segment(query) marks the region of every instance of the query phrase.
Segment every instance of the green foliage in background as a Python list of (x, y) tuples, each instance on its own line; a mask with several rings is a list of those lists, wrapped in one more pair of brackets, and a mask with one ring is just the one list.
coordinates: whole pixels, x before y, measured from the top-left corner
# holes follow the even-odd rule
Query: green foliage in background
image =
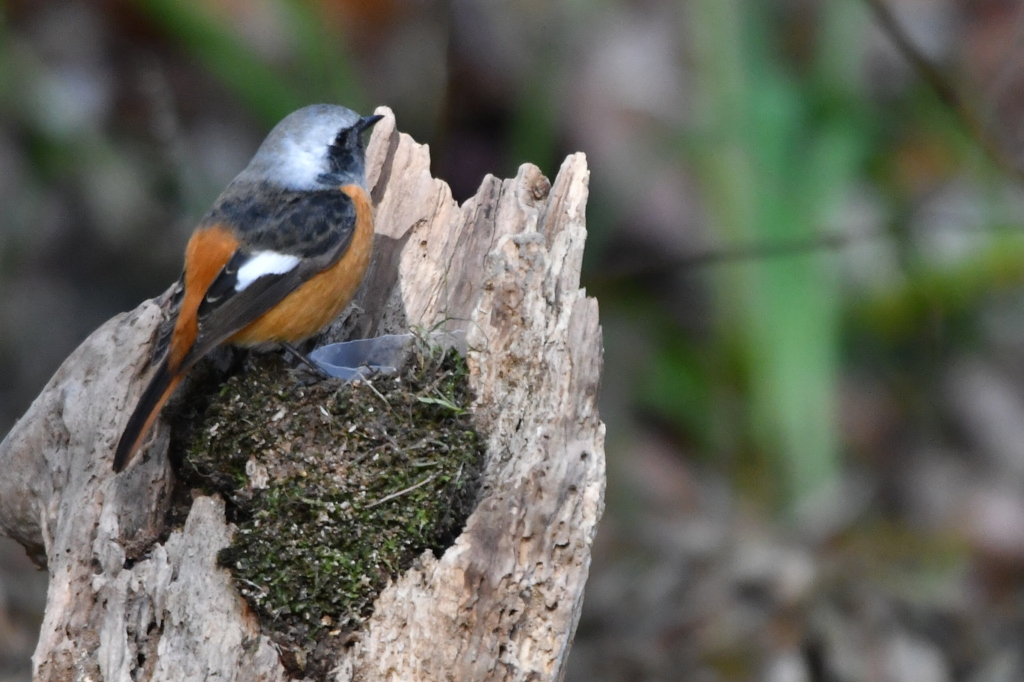
[[(866, 91), (863, 54), (870, 19), (862, 0), (840, 0), (821, 4), (819, 16), (802, 20), (816, 29), (812, 48), (799, 57), (785, 51), (786, 24), (768, 3), (747, 3), (740, 0), (692, 0), (684, 17), (696, 81), (696, 127), (683, 132), (682, 154), (698, 175), (718, 249), (746, 253), (751, 257), (721, 260), (704, 270), (716, 294), (717, 326), (706, 343), (694, 343), (663, 319), (654, 323), (656, 348), (640, 391), (642, 403), (691, 437), (693, 446), (734, 471), (750, 493), (793, 511), (834, 491), (844, 465), (838, 423), (839, 376), (867, 347), (877, 367), (923, 355), (922, 342), (943, 329), (944, 343), (965, 343), (976, 331), (987, 299), (995, 292), (1015, 290), (1024, 282), (1024, 239), (1000, 177), (943, 103), (922, 83), (887, 103)], [(911, 234), (922, 199), (919, 188), (909, 187), (901, 154), (935, 159), (928, 173), (962, 173), (961, 182), (992, 189), (975, 198), (985, 215), (973, 226), (955, 225), (974, 246), (947, 260), (928, 255), (933, 235)], [(833, 248), (780, 250), (778, 246), (812, 244), (823, 236), (844, 234), (838, 218), (858, 185), (881, 189), (891, 232), (868, 236), (869, 253), (891, 253), (897, 276), (859, 291), (841, 278), (851, 252)], [(916, 377), (925, 392), (931, 381)]]
[(142, 9), (229, 87), (265, 122), (272, 124), (304, 105), (323, 101), (342, 102), (357, 110), (365, 109), (365, 100), (355, 79), (350, 60), (346, 58), (340, 36), (331, 33), (311, 5), (299, 0), (272, 0), (288, 25), (288, 34), (292, 37), (296, 53), (289, 73), (269, 63), (245, 44), (240, 36), (205, 7), (193, 0), (135, 0)]
[[(864, 25), (862, 8), (853, 2), (824, 3), (816, 48), (803, 77), (797, 77), (771, 41), (773, 20), (764, 6), (735, 0), (696, 0), (690, 5), (689, 34), (694, 46), (700, 124), (689, 147), (703, 186), (713, 224), (722, 245), (797, 243), (834, 230), (833, 221), (864, 158), (868, 132), (859, 113), (857, 84), (858, 43)], [(745, 377), (748, 409), (734, 429), (747, 433), (756, 448), (778, 463), (784, 497), (793, 505), (828, 490), (838, 480), (840, 459), (836, 423), (836, 387), (839, 365), (841, 295), (835, 253), (813, 252), (728, 264), (716, 274), (720, 307), (719, 345), (737, 352)]]

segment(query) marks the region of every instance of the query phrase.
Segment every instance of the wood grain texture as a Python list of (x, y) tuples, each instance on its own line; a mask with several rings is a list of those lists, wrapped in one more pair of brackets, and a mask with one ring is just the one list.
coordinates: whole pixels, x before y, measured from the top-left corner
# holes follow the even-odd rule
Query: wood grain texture
[[(376, 211), (377, 235), (373, 262), (353, 306), (333, 325), (327, 337), (439, 327), (466, 330), (476, 415), (489, 447), (480, 501), (458, 541), (438, 559), (428, 552), (380, 595), (373, 615), (335, 670), (337, 680), (560, 680), (581, 607), (592, 542), (603, 507), (604, 478), (603, 429), (596, 408), (602, 353), (596, 302), (579, 289), (589, 174), (583, 154), (568, 157), (551, 185), (534, 166), (524, 165), (514, 179), (485, 178), (476, 196), (459, 206), (444, 183), (429, 176), (429, 150), (397, 131), (391, 111), (381, 107), (385, 119), (378, 123), (368, 150), (368, 176)], [(166, 427), (158, 423), (153, 444), (123, 476), (112, 476), (110, 458), (129, 408), (137, 398), (160, 315), (159, 300), (109, 321), (72, 354), (0, 446), (0, 467), (13, 474), (0, 478), (0, 528), (47, 562), (51, 578), (46, 615), (34, 661), (36, 680), (201, 680), (285, 680), (274, 650), (214, 559), (232, 535), (218, 498), (197, 497), (184, 528), (159, 542), (171, 475), (166, 462)]]

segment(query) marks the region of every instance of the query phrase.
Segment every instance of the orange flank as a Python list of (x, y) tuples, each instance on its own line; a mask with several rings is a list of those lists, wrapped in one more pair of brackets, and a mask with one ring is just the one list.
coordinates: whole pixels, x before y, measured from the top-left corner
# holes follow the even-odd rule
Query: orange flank
[(369, 263), (373, 240), (372, 206), (367, 192), (357, 185), (347, 185), (340, 188), (355, 202), (357, 220), (351, 242), (343, 256), (332, 266), (315, 275), (266, 313), (230, 338), (227, 342), (245, 347), (273, 341), (297, 342), (306, 339), (326, 327), (351, 300), (358, 289)]
[(217, 225), (195, 232), (188, 243), (185, 258), (185, 290), (170, 344), (168, 359), (168, 367), (172, 373), (176, 372), (192, 347), (198, 334), (197, 312), (205, 294), (224, 266), (230, 259), (239, 245), (239, 241), (228, 228)]

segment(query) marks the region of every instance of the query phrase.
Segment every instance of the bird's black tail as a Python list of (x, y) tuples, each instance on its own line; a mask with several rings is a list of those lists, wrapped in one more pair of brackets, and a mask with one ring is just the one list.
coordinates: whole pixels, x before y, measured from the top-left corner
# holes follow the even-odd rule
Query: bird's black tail
[(167, 358), (165, 358), (140, 398), (127, 424), (116, 449), (113, 465), (114, 472), (121, 472), (131, 460), (167, 400), (182, 378), (182, 373), (171, 373), (168, 368)]

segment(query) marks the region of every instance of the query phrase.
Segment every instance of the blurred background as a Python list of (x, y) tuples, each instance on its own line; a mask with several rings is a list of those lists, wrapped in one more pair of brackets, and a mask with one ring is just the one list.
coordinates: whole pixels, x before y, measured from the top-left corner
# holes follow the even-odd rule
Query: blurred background
[[(103, 321), (164, 290), (179, 274), (184, 244), (194, 224), (279, 118), (308, 102), (339, 102), (367, 113), (379, 103), (393, 107), (401, 129), (430, 144), (434, 168), (461, 201), (473, 194), (486, 172), (508, 177), (526, 160), (553, 176), (566, 153), (584, 150), (592, 169), (584, 285), (600, 302), (606, 352), (601, 411), (608, 427), (608, 498), (567, 680), (613, 682), (689, 680), (995, 682), (1024, 679), (1024, 113), (1024, 0), (8, 0), (0, 5), (0, 433), (6, 433), (69, 352)], [(0, 544), (0, 682), (27, 681), (47, 583), (15, 544)]]

